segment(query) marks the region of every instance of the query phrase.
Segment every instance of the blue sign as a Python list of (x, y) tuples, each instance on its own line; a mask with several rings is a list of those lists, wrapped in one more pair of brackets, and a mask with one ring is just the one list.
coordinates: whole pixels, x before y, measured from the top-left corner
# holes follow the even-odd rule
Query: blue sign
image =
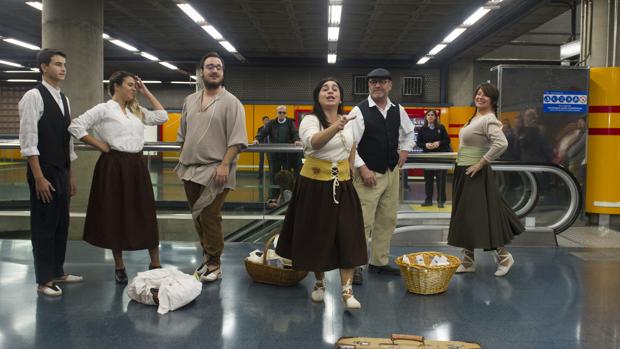
[(583, 91), (545, 91), (543, 98), (543, 112), (548, 113), (587, 113), (588, 97), (587, 92)]

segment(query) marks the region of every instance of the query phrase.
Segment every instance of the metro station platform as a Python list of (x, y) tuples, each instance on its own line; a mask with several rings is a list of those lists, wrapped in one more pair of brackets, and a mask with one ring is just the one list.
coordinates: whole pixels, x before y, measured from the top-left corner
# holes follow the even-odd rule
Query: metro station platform
[[(408, 294), (400, 277), (364, 273), (365, 281), (362, 286), (354, 286), (354, 293), (363, 305), (360, 311), (343, 311), (337, 272), (327, 273), (328, 289), (324, 304), (315, 304), (309, 299), (314, 277), (310, 275), (294, 288), (278, 287), (254, 283), (244, 270), (243, 257), (259, 246), (251, 243), (227, 243), (223, 257), (223, 280), (205, 285), (199, 297), (184, 308), (159, 316), (155, 308), (130, 301), (123, 286), (115, 285), (111, 254), (80, 241), (69, 241), (66, 271), (84, 276), (84, 283), (63, 286), (63, 296), (57, 299), (36, 294), (30, 240), (0, 239), (0, 347), (14, 349), (29, 348), (332, 348), (339, 336), (387, 336), (393, 332), (422, 335), (430, 339), (448, 339), (479, 342), (483, 348), (519, 349), (526, 348), (620, 348), (620, 250), (567, 247), (512, 247), (516, 263), (506, 278), (494, 278), (495, 264), (490, 253), (477, 252), (478, 270), (472, 274), (454, 276), (446, 293), (426, 296)], [(190, 243), (161, 243), (162, 264), (190, 274), (200, 257), (198, 245)], [(149, 259), (146, 251), (126, 252), (127, 270), (130, 278), (147, 268)], [(425, 247), (393, 247), (392, 257), (414, 251), (435, 250), (458, 255), (458, 249), (443, 246)]]

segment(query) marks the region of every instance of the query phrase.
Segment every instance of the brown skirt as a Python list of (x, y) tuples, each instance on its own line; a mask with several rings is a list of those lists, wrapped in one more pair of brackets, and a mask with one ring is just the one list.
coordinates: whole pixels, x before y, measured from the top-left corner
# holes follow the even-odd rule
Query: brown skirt
[(142, 153), (129, 153), (112, 150), (108, 153), (102, 153), (95, 167), (84, 227), (84, 240), (93, 245), (104, 248), (116, 250), (138, 250), (158, 247), (159, 241), (154, 198), (150, 176)]
[(276, 251), (279, 255), (292, 260), (293, 269), (319, 272), (342, 268), (353, 268), (367, 263), (367, 252), (362, 211), (360, 202), (351, 180), (341, 181), (336, 197), (340, 204), (333, 202), (332, 181), (321, 181), (299, 176), (286, 214)]
[(465, 171), (468, 166), (456, 166), (454, 170), (452, 211), (448, 237), (448, 244), (469, 249), (477, 248), (494, 249), (508, 245), (514, 237), (524, 231), (524, 227), (518, 218), (500, 194), (498, 189), (490, 166), (486, 166), (472, 177), (466, 175)]

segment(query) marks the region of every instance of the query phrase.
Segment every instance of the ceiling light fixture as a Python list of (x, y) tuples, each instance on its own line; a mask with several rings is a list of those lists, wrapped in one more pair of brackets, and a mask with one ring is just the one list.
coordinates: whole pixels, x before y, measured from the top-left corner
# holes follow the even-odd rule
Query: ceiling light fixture
[(221, 33), (219, 33), (214, 26), (210, 25), (205, 25), (201, 27), (201, 28), (209, 34), (214, 40), (219, 41), (223, 40), (224, 39)]
[(23, 68), (25, 67), (20, 64), (4, 60), (0, 60), (0, 64), (2, 64), (14, 67)]
[(329, 11), (328, 9), (329, 15), (329, 24), (338, 26), (340, 24), (342, 11), (342, 5), (329, 5)]
[(224, 47), (228, 52), (235, 53), (237, 52), (236, 48), (231, 44), (227, 41), (219, 41), (220, 45)]
[(111, 39), (110, 42), (129, 51), (133, 52), (137, 52), (138, 50), (137, 48), (129, 44), (117, 39)]
[(205, 20), (190, 4), (186, 3), (178, 3), (177, 6), (189, 17), (195, 22), (197, 23), (201, 23), (205, 22)]
[(4, 38), (3, 41), (19, 46), (29, 49), (34, 50), (39, 50), (42, 49), (38, 46), (31, 44), (12, 38)]
[(5, 70), (4, 73), (15, 74), (23, 73), (28, 74), (34, 74), (39, 73), (37, 69), (37, 71), (31, 70)]
[(172, 70), (178, 70), (178, 67), (175, 66), (170, 63), (163, 61), (161, 62), (159, 62), (159, 64), (168, 68)]
[(42, 3), (43, 2), (31, 1), (27, 1), (26, 4), (40, 11), (42, 11), (43, 6)]
[(328, 54), (327, 57), (327, 61), (329, 64), (333, 64), (336, 63), (337, 59), (337, 54)]
[(8, 79), (5, 81), (10, 82), (15, 82), (13, 83), (22, 82), (38, 82), (38, 80), (34, 79)]
[(152, 61), (159, 61), (159, 58), (153, 55), (143, 51), (139, 53), (141, 56), (148, 59)]
[(467, 18), (463, 23), (463, 25), (467, 27), (471, 26), (481, 19), (483, 17), (489, 12), (492, 10), (484, 7), (480, 7), (480, 8)]
[(466, 28), (461, 27), (457, 27), (449, 34), (444, 38), (442, 42), (445, 43), (450, 43), (460, 36), (462, 33), (466, 31)]

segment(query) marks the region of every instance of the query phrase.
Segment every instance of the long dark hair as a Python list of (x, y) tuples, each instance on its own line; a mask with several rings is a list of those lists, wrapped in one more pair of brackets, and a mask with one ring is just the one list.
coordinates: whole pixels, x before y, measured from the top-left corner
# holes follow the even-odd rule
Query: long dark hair
[[(117, 71), (112, 74), (109, 79), (108, 88), (109, 97), (113, 97), (117, 86), (122, 86), (125, 78), (130, 77), (134, 79), (137, 83), (138, 78), (136, 75), (126, 71)], [(144, 115), (143, 115), (136, 97), (131, 101), (127, 102), (126, 107), (135, 115), (142, 119)]]
[(431, 113), (435, 116), (435, 120), (433, 123), (434, 127), (437, 129), (438, 129), (440, 125), (438, 117), (436, 110), (433, 109), (428, 109), (424, 115), (424, 118), (423, 127), (428, 127), (428, 121), (426, 117), (429, 113)]
[[(474, 100), (479, 90), (482, 90), (485, 96), (489, 97), (491, 100), (491, 105), (496, 118), (498, 117), (497, 112), (497, 105), (499, 97), (499, 91), (496, 86), (490, 83), (482, 83), (475, 88), (473, 96)], [(477, 107), (473, 114), (465, 125), (468, 125), (476, 114), (478, 110), (477, 111)]]
[(323, 128), (328, 128), (330, 125), (324, 112), (319, 102), (319, 94), (324, 84), (329, 81), (334, 81), (338, 86), (340, 93), (341, 102), (338, 106), (337, 112), (340, 116), (344, 114), (343, 109), (342, 100), (344, 96), (344, 92), (341, 83), (336, 79), (332, 77), (326, 77), (321, 80), (316, 86), (313, 92), (313, 99), (314, 103), (313, 108), (313, 114), (317, 116)]

